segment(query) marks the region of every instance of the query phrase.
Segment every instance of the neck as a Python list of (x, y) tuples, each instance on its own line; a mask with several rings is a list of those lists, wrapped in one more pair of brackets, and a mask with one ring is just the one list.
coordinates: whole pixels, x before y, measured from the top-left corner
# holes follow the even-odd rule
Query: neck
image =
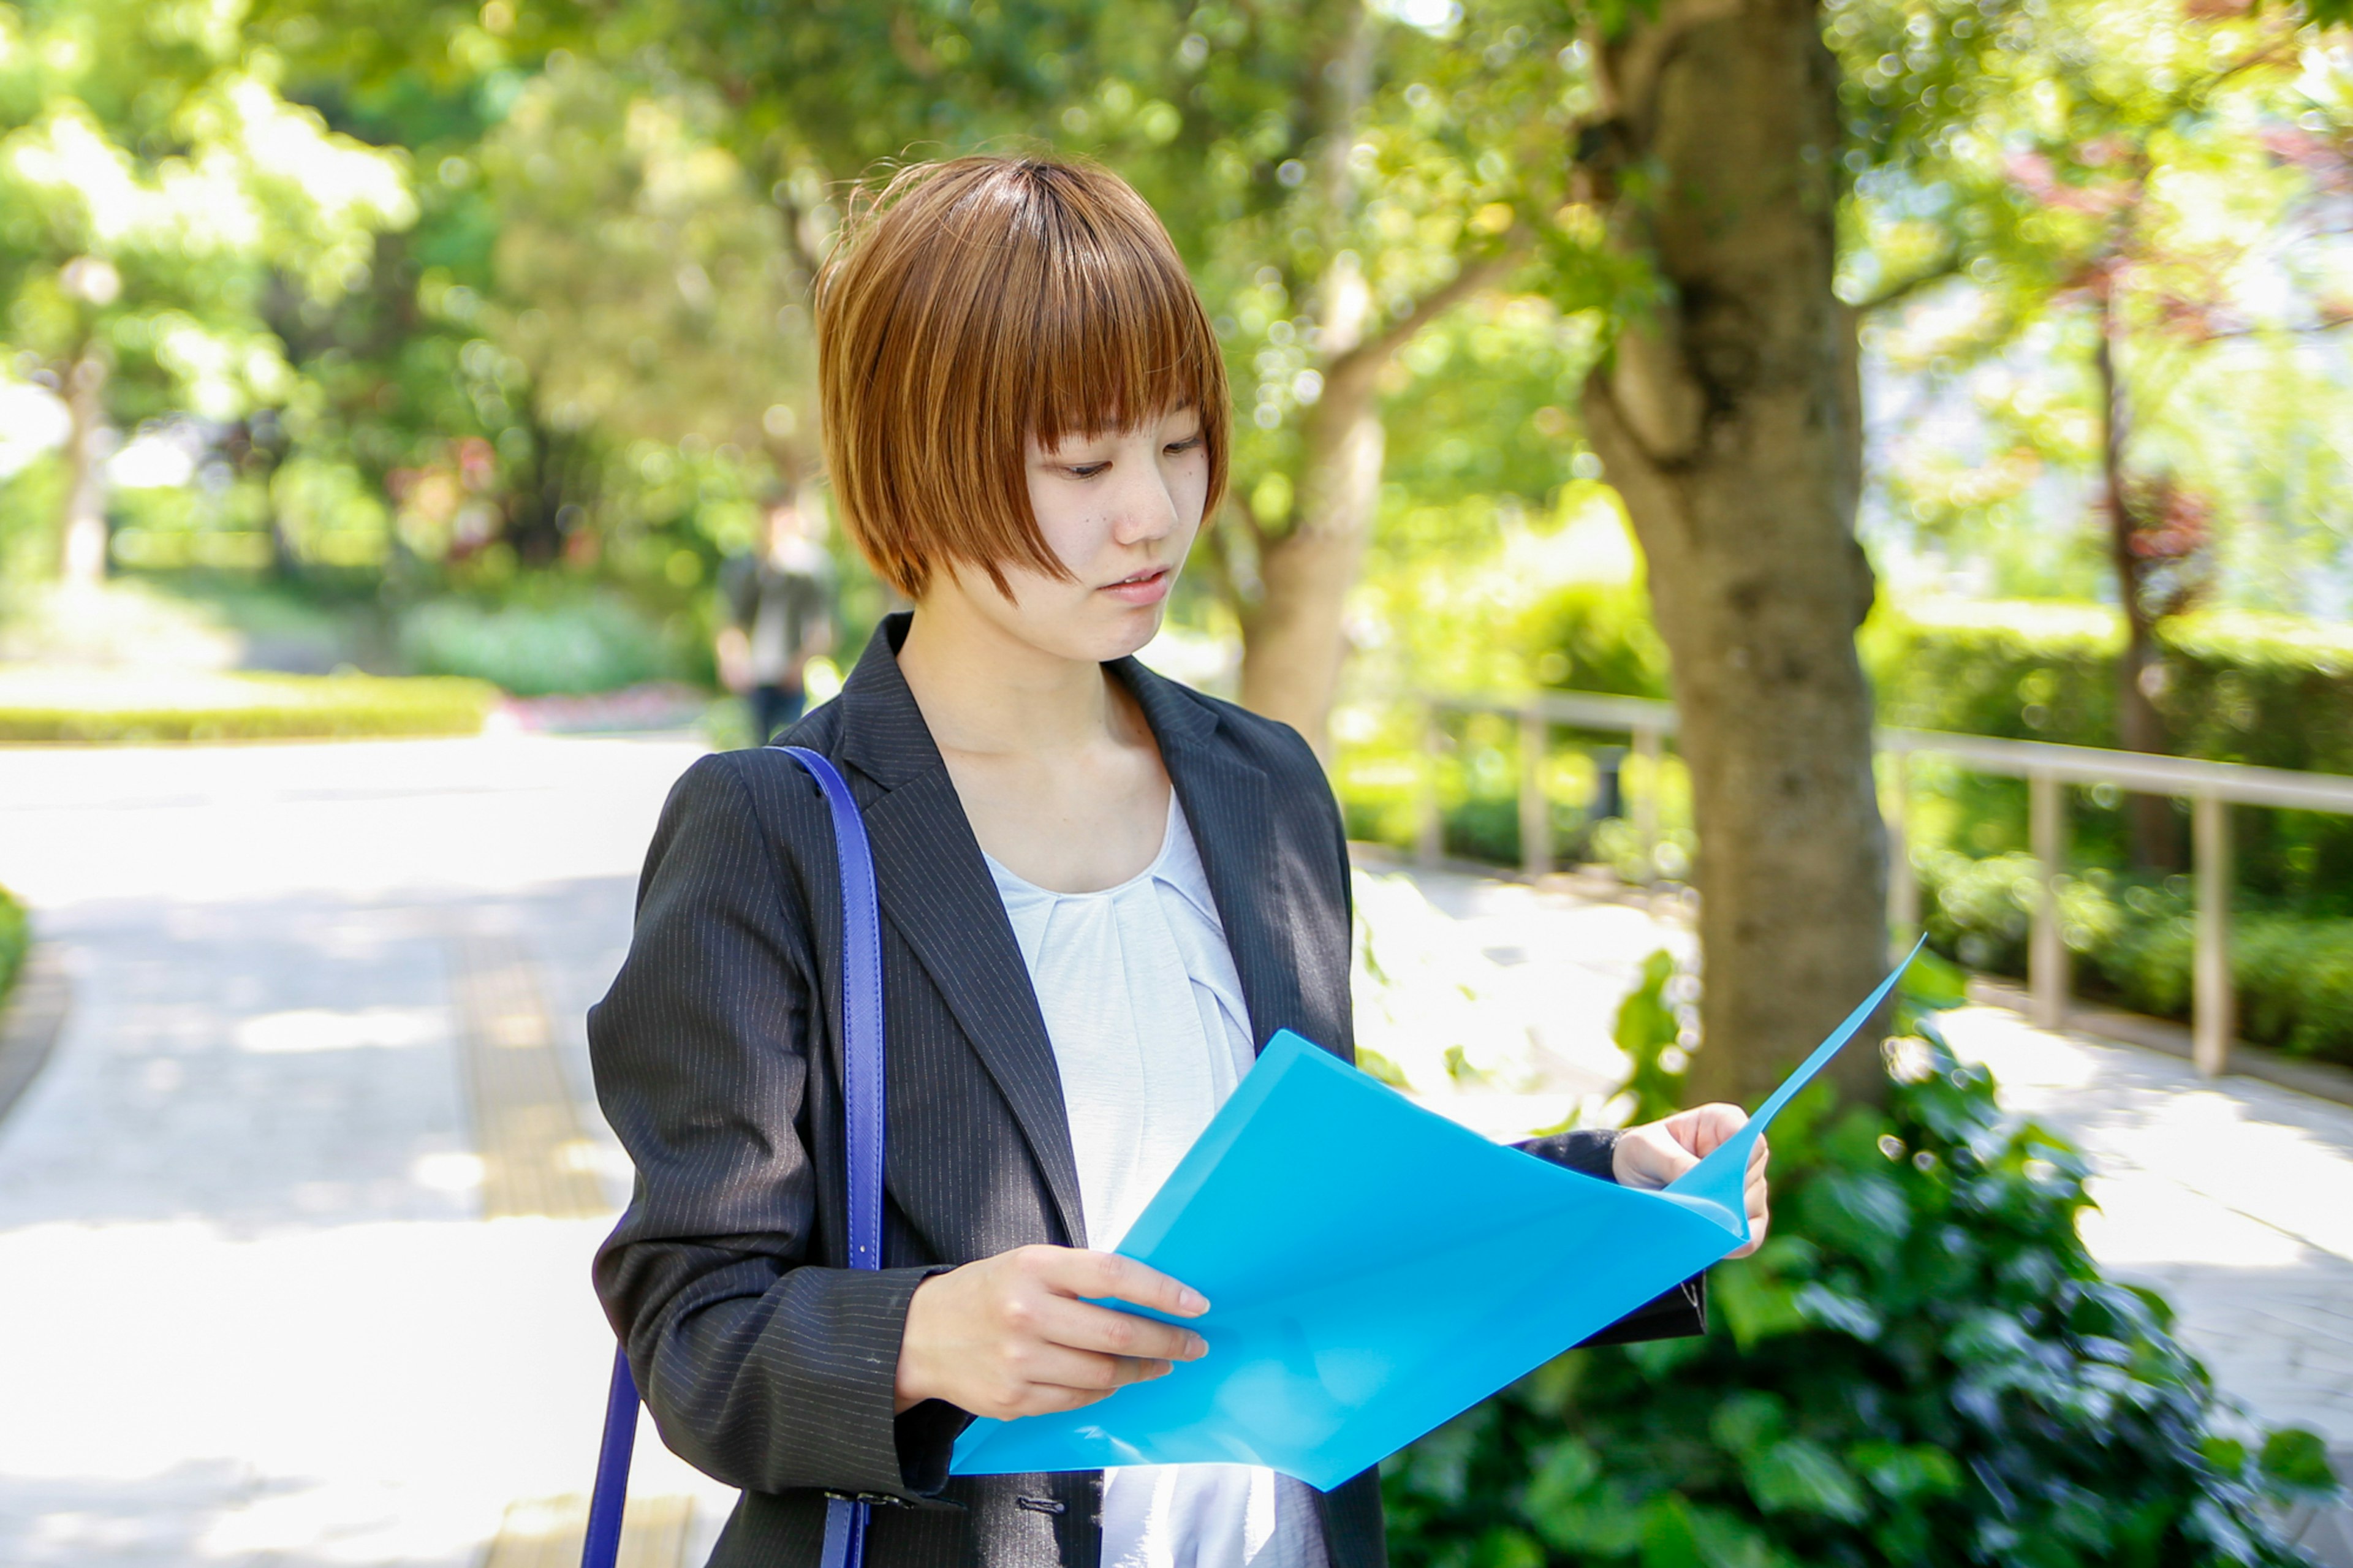
[(1085, 748), (1113, 735), (1115, 678), (1096, 662), (1063, 658), (1020, 640), (979, 614), (953, 592), (934, 592), (919, 604), (898, 655), (899, 667), (936, 742), (945, 752), (1045, 754)]

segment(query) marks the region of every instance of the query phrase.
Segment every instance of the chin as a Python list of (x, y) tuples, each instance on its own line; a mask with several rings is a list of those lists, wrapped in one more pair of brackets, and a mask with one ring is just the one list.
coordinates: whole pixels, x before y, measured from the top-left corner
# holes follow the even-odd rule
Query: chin
[(1097, 658), (1098, 662), (1107, 662), (1135, 654), (1152, 641), (1161, 628), (1165, 614), (1165, 603), (1124, 612), (1120, 618), (1122, 624), (1103, 637), (1104, 650)]

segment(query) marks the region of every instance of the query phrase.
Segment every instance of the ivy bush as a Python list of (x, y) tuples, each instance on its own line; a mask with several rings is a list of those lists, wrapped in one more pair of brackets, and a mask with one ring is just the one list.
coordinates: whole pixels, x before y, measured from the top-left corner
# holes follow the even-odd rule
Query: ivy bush
[[(1989, 1073), (1956, 1060), (1928, 1021), (1889, 1051), (1894, 1074), (1888, 1107), (1825, 1116), (1821, 1098), (1804, 1096), (1774, 1129), (1775, 1233), (1756, 1257), (1711, 1272), (1711, 1331), (1702, 1338), (1569, 1352), (1417, 1443), (1383, 1467), (1398, 1568), (1549, 1568), (1588, 1563), (1672, 1568), (2000, 1564), (2007, 1568), (2296, 1563), (2304, 1559), (2274, 1531), (2269, 1507), (2334, 1489), (2319, 1438), (2298, 1429), (2241, 1436), (2201, 1366), (2171, 1337), (2169, 1310), (2154, 1293), (2104, 1279), (2076, 1234), (2086, 1166), (2063, 1140), (2000, 1111)], [(1620, 1043), (1634, 1045), (1645, 1112), (1659, 1110), (1680, 1087), (1660, 1060), (1672, 1040), (1673, 1011), (1639, 992), (1621, 1018)], [(1669, 966), (1653, 963), (1643, 991), (1661, 992)]]

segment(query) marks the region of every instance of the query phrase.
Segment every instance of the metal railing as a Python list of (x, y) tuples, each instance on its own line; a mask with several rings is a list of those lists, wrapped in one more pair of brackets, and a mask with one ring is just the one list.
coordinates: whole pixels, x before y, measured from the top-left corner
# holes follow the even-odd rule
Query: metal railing
[[(1881, 789), (1890, 842), (1889, 920), (1905, 946), (1920, 927), (1920, 891), (1905, 841), (1911, 756), (1945, 756), (1978, 773), (2024, 778), (2029, 787), (2030, 850), (2040, 868), (2029, 942), (2030, 1016), (2041, 1027), (2060, 1027), (2067, 1012), (2068, 957), (2060, 921), (2058, 881), (2066, 858), (2063, 785), (2095, 785), (2188, 799), (2191, 804), (2195, 930), (2192, 1043), (2195, 1065), (2207, 1077), (2224, 1071), (2236, 1026), (2230, 963), (2230, 900), (2232, 855), (2228, 805), (2240, 805), (2353, 815), (2353, 777), (2052, 743), (1904, 729), (1879, 729), (1876, 748), (1890, 760)], [(1554, 728), (1630, 734), (1635, 755), (1648, 761), (1642, 789), (1633, 794), (1630, 820), (1646, 866), (1655, 865), (1658, 833), (1656, 768), (1679, 717), (1670, 702), (1594, 693), (1548, 692), (1515, 699), (1423, 694), (1425, 754), (1434, 758), (1442, 744), (1441, 714), (1493, 713), (1517, 720), (1519, 733), (1518, 810), (1524, 866), (1532, 877), (1553, 868), (1552, 824), (1542, 775)], [(1416, 842), (1425, 865), (1440, 858), (1441, 823), (1433, 768), (1425, 768)]]

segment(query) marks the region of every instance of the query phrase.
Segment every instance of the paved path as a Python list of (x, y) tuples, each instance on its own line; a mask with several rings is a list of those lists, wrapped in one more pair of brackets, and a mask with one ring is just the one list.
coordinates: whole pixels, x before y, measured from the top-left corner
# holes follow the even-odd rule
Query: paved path
[[(684, 741), (506, 740), (136, 751), (0, 751), (0, 879), (33, 903), (43, 937), (65, 948), (78, 1000), (52, 1062), (0, 1131), (0, 1378), (12, 1418), (0, 1424), (0, 1562), (15, 1566), (476, 1564), (494, 1536), (528, 1537), (545, 1500), (586, 1487), (608, 1346), (585, 1277), (604, 1218), (496, 1217), (501, 1152), (484, 1134), (480, 1042), (519, 1041), (466, 977), (525, 955), (553, 1066), (586, 1100), (581, 1017), (625, 950), (634, 879), (663, 793), (696, 751)], [(2092, 1245), (2117, 1270), (2163, 1285), (2225, 1386), (2270, 1421), (2300, 1420), (2353, 1446), (2353, 1111), (2239, 1079), (2200, 1086), (2171, 1059), (2028, 1029), (2009, 1015), (1977, 1009), (1953, 1017), (1956, 1045), (1997, 1067), (2011, 1103), (2078, 1137), (2101, 1168)], [(1672, 913), (1440, 874), (1419, 879), (1491, 1010), (1531, 1022), (1547, 1091), (1451, 1108), (1498, 1134), (1603, 1099), (1621, 1068), (1607, 1034), (1615, 1002), (1656, 946), (1689, 947)], [(728, 1498), (643, 1441), (638, 1493), (693, 1500), (685, 1560), (701, 1561)], [(627, 1182), (607, 1132), (584, 1102), (575, 1135), (538, 1152), (619, 1199)]]
[[(697, 749), (684, 742), (519, 740), (108, 752), (0, 752), (0, 879), (32, 903), (41, 936), (66, 948), (77, 1001), (51, 1063), (0, 1131), (0, 1563), (34, 1564), (476, 1564), (512, 1504), (583, 1490), (591, 1471), (609, 1340), (586, 1287), (586, 1264), (605, 1219), (482, 1218), (482, 1163), (468, 1105), (452, 966), (479, 932), (510, 932), (533, 958), (556, 1055), (577, 1089), (587, 1085), (580, 1019), (624, 951), (635, 876), (663, 794)], [(728, 1500), (646, 1441), (639, 1491), (701, 1496), (706, 1541)], [(615, 1202), (626, 1189), (607, 1134), (585, 1152)]]

